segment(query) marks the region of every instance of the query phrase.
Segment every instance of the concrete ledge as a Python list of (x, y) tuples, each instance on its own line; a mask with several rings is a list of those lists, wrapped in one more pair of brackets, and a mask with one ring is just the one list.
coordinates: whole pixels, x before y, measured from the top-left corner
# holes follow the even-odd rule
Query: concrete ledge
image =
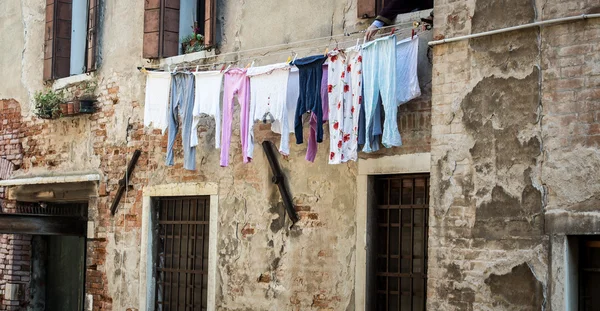
[(571, 212), (562, 210), (560, 211), (554, 211), (548, 212), (544, 215), (545, 225), (545, 233), (552, 235), (558, 234), (559, 235), (577, 235), (600, 234), (600, 212)]
[(52, 87), (53, 90), (57, 90), (62, 89), (70, 85), (92, 80), (96, 77), (94, 73), (83, 73), (85, 74), (80, 74), (63, 78), (58, 79), (53, 82)]
[(430, 153), (419, 153), (415, 154), (410, 154), (370, 159), (360, 159), (358, 162), (358, 174), (361, 175), (396, 174), (419, 173), (428, 173), (430, 170), (430, 161), (431, 157)]
[(193, 53), (186, 54), (160, 59), (160, 66), (164, 68), (166, 66), (176, 66), (176, 65), (208, 58), (216, 56), (214, 49), (210, 51), (201, 51)]
[(148, 186), (144, 187), (143, 194), (144, 197), (154, 197), (177, 196), (191, 196), (214, 195), (218, 194), (218, 183), (206, 183), (202, 182), (200, 183), (179, 183), (165, 184), (152, 186)]
[(92, 181), (97, 181), (101, 180), (101, 176), (98, 174), (87, 174), (83, 175), (72, 175), (58, 176), (40, 177), (18, 178), (6, 180), (0, 180), (0, 187), (14, 186), (25, 185), (46, 184), (67, 183), (87, 182)]

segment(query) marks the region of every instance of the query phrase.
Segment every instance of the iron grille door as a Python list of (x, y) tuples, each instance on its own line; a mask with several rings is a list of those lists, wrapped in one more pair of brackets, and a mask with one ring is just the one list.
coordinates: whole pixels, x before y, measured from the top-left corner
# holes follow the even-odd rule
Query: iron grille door
[(425, 310), (427, 271), (427, 252), (429, 192), (429, 175), (395, 175), (391, 176), (382, 176), (375, 178), (377, 203), (373, 225), (374, 240), (375, 279), (373, 291), (375, 310), (405, 310), (410, 311)]
[(156, 310), (164, 311), (183, 310), (207, 310), (208, 245), (209, 225), (209, 197), (168, 197), (158, 199), (158, 235), (156, 269)]
[(579, 310), (585, 311), (600, 310), (600, 297), (598, 294), (600, 291), (600, 237), (596, 236), (585, 236), (581, 238), (580, 246), (579, 263)]

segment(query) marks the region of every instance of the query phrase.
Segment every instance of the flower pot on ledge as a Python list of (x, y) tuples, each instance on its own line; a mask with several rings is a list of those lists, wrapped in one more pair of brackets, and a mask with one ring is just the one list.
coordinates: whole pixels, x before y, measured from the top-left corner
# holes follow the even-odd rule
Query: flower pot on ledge
[(61, 115), (63, 115), (63, 116), (68, 114), (68, 104), (66, 103), (61, 103), (60, 105)]
[(95, 111), (95, 107), (94, 103), (96, 102), (96, 99), (87, 97), (79, 99), (79, 106), (78, 104), (79, 109), (79, 113), (90, 114), (94, 113)]

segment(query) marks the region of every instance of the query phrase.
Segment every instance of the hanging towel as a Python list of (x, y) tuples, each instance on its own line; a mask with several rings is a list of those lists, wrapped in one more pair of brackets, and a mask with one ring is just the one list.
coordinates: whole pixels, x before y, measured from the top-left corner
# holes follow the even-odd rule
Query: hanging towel
[[(277, 120), (284, 126), (283, 132), (289, 132), (287, 118), (287, 109), (286, 104), (290, 65), (287, 63), (283, 63), (265, 66), (248, 68), (247, 75), (250, 79), (250, 118), (249, 127), (250, 139), (248, 143), (247, 157), (252, 159), (254, 147), (254, 137), (253, 126), (255, 121), (262, 121), (265, 123), (272, 123)], [(280, 150), (289, 150), (289, 135), (281, 135)]]
[(191, 146), (198, 146), (198, 134), (197, 129), (202, 113), (215, 118), (215, 148), (219, 150), (221, 139), (221, 117), (220, 100), (223, 78), (223, 73), (219, 71), (209, 71), (205, 72), (198, 72), (194, 73), (195, 81), (195, 96), (193, 112), (193, 121), (191, 135)]
[(173, 75), (173, 81), (171, 91), (171, 99), (168, 117), (168, 145), (167, 150), (166, 165), (171, 166), (174, 161), (174, 153), (173, 149), (175, 142), (176, 136), (180, 126), (179, 120), (181, 119), (181, 131), (184, 156), (184, 163), (183, 167), (188, 170), (195, 170), (195, 147), (190, 145), (193, 118), (194, 96), (194, 92), (195, 84), (193, 75), (188, 73), (178, 73)]
[(171, 73), (167, 72), (147, 72), (146, 89), (144, 109), (144, 126), (159, 129), (164, 133), (167, 127), (167, 117), (169, 98), (169, 94), (171, 83)]
[(418, 60), (418, 53), (419, 41), (417, 35), (413, 38), (408, 38), (397, 43), (396, 48), (397, 75), (396, 79), (398, 82), (396, 90), (398, 105), (403, 104), (421, 95), (421, 91), (419, 85), (417, 70)]
[(229, 163), (229, 150), (232, 132), (232, 124), (234, 108), (234, 102), (236, 98), (240, 106), (240, 137), (241, 141), (243, 162), (247, 163), (251, 160), (246, 155), (249, 138), (249, 133), (248, 129), (250, 106), (250, 87), (249, 79), (246, 74), (246, 69), (235, 68), (227, 71), (224, 76), (223, 109), (222, 134), (221, 139), (221, 152), (220, 165), (225, 168)]

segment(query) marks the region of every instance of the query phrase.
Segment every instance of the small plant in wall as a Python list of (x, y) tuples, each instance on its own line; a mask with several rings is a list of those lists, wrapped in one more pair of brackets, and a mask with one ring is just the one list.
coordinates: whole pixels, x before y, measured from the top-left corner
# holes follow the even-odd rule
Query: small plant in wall
[(39, 117), (45, 119), (52, 119), (57, 118), (61, 116), (61, 106), (64, 102), (64, 98), (62, 92), (60, 91), (47, 90), (46, 92), (38, 91), (34, 96), (35, 110), (35, 114)]
[(96, 101), (96, 97), (95, 92), (97, 88), (97, 83), (92, 81), (93, 82), (86, 82), (85, 87), (82, 94), (79, 98), (79, 113), (93, 113), (95, 110), (94, 104)]

